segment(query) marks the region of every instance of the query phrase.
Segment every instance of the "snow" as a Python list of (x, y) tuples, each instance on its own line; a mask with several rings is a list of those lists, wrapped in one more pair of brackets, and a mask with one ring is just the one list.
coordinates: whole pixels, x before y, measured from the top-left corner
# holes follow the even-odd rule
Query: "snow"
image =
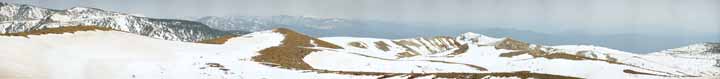
[(466, 41), (466, 42), (478, 44), (483, 45), (493, 45), (497, 42), (507, 39), (508, 38), (497, 38), (484, 35), (471, 32), (467, 32), (462, 34), (457, 38), (460, 40)]
[[(269, 47), (280, 45), (284, 35), (277, 33), (273, 33), (269, 31), (262, 32), (258, 32), (231, 39), (226, 45), (219, 45), (191, 43), (161, 40), (128, 33), (112, 31), (85, 31), (76, 33), (37, 35), (33, 35), (28, 38), (20, 37), (0, 36), (0, 50), (4, 50), (0, 55), (0, 73), (0, 78), (33, 78), (94, 79), (125, 78), (155, 79), (164, 78), (174, 79), (181, 78), (204, 79), (211, 78), (234, 79), (251, 79), (268, 78), (277, 79), (300, 78), (324, 79), (341, 78), (377, 78), (373, 76), (353, 76), (329, 74), (304, 73), (300, 71), (287, 70), (266, 66), (250, 60), (251, 57), (257, 55), (257, 51)], [(224, 71), (217, 68), (207, 67), (207, 63), (218, 63), (224, 66), (229, 71)]]
[[(353, 42), (361, 42), (368, 44), (366, 48), (374, 48), (372, 42), (379, 41), (391, 41), (387, 39), (350, 37), (325, 37), (320, 39), (337, 44), (345, 48), (344, 50), (324, 51), (310, 54), (304, 60), (317, 68), (333, 70), (366, 71), (399, 72), (416, 71), (421, 70), (427, 72), (438, 72), (440, 71), (417, 69), (412, 69), (410, 65), (417, 65), (424, 62), (415, 62), (397, 65), (392, 63), (399, 61), (412, 61), (435, 60), (475, 65), (489, 69), (486, 71), (463, 71), (466, 72), (503, 72), (526, 71), (534, 72), (592, 79), (640, 79), (693, 78), (708, 78), (717, 77), (718, 68), (711, 65), (714, 61), (704, 60), (688, 59), (666, 56), (641, 55), (608, 48), (589, 45), (573, 45), (543, 46), (551, 49), (540, 49), (546, 51), (553, 51), (549, 53), (565, 53), (574, 55), (578, 52), (586, 52), (584, 56), (590, 56), (595, 55), (595, 57), (589, 57), (604, 60), (617, 59), (618, 62), (630, 65), (626, 65), (609, 63), (605, 61), (585, 60), (552, 59), (542, 58), (538, 58), (525, 54), (508, 58), (509, 57), (499, 57), (500, 54), (515, 51), (515, 50), (496, 49), (493, 45), (496, 42), (501, 41), (506, 38), (495, 38), (473, 33), (466, 33), (457, 38), (462, 43), (474, 43), (473, 40), (467, 40), (468, 36), (478, 39), (477, 45), (469, 45), (469, 49), (466, 53), (450, 57), (432, 57), (436, 55), (419, 56), (397, 59), (393, 61), (387, 61), (359, 56), (354, 54), (359, 54), (383, 58), (394, 58), (388, 54), (394, 55), (396, 51), (383, 51), (376, 49), (366, 49), (349, 46), (348, 43)], [(641, 72), (664, 75), (706, 74), (702, 77), (667, 77), (633, 74), (623, 73), (625, 69)], [(693, 63), (694, 65), (681, 65), (681, 63)], [(423, 39), (418, 39), (422, 41), (413, 40), (412, 42), (424, 42)], [(702, 67), (691, 67), (695, 65), (703, 65)], [(426, 42), (439, 42), (430, 40)], [(533, 45), (530, 47), (536, 47), (539, 45)], [(403, 49), (391, 49), (403, 51)], [(663, 63), (669, 61), (673, 63)], [(463, 66), (454, 66), (458, 68)], [(385, 67), (394, 67), (392, 68), (383, 68)]]
[[(407, 49), (401, 48), (401, 46), (396, 46), (398, 45), (391, 41), (393, 40), (374, 38), (369, 38), (349, 37), (321, 37), (323, 38), (318, 38), (320, 39), (334, 44), (340, 46), (344, 48), (348, 51), (361, 52), (366, 55), (383, 58), (395, 59), (398, 52), (399, 53), (403, 52)], [(378, 48), (376, 44), (373, 42), (379, 42), (377, 41), (381, 41), (388, 44), (389, 51), (385, 51)], [(360, 48), (352, 46), (349, 45), (350, 42), (360, 42), (365, 43), (367, 47), (365, 48)]]
[[(2, 21), (0, 25), (0, 33), (14, 33), (45, 28), (53, 28), (69, 26), (95, 26), (108, 27), (117, 30), (121, 30), (126, 32), (149, 36), (159, 39), (182, 41), (191, 42), (222, 36), (222, 34), (214, 31), (218, 30), (196, 29), (194, 28), (208, 28), (203, 24), (191, 22), (172, 20), (166, 20), (142, 17), (123, 13), (107, 11), (93, 8), (77, 7), (71, 8), (64, 10), (56, 10), (33, 6), (18, 4), (10, 4), (8, 5), (0, 6), (0, 16), (6, 17), (8, 18), (1, 18), (0, 21)], [(160, 30), (142, 30), (147, 28), (158, 29)], [(194, 27), (192, 28), (184, 28), (182, 27)]]
[(593, 56), (589, 54), (592, 54), (598, 57), (589, 57), (599, 59), (607, 60), (610, 59), (606, 57), (608, 57), (617, 58), (615, 59), (621, 60), (625, 60), (631, 58), (641, 56), (639, 55), (623, 51), (607, 48), (603, 47), (588, 45), (560, 45), (556, 46), (550, 46), (550, 48), (554, 48), (561, 53), (575, 54), (579, 52), (587, 52), (585, 56)]
[(375, 58), (365, 57), (359, 55), (351, 54), (350, 52), (334, 51), (321, 51), (317, 52), (311, 53), (304, 58), (303, 60), (314, 68), (319, 69), (333, 70), (348, 71), (355, 71), (378, 72), (384, 72), (407, 73), (419, 73), (442, 72), (480, 72), (473, 68), (466, 66), (458, 64), (449, 64), (433, 62), (423, 61), (395, 61), (379, 59)]

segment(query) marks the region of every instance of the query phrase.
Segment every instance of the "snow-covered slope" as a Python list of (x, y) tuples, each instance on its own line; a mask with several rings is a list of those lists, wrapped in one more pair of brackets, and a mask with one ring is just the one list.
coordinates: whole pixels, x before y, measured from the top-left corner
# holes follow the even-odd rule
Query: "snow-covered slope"
[(270, 31), (258, 32), (230, 39), (226, 44), (217, 45), (180, 42), (154, 39), (139, 35), (115, 31), (82, 31), (74, 33), (41, 35), (31, 35), (30, 38), (6, 36), (0, 36), (0, 50), (3, 50), (0, 55), (0, 78), (5, 79), (118, 79), (126, 79), (130, 78), (143, 79), (247, 79), (254, 79), (267, 78), (276, 79), (299, 78), (309, 78), (313, 79), (318, 78), (328, 79), (335, 78), (376, 78), (371, 76), (354, 76), (330, 74), (320, 74), (276, 68), (269, 66), (263, 65), (258, 62), (252, 61), (252, 57), (258, 55), (257, 51), (274, 46), (279, 46), (285, 37), (283, 34)]
[[(480, 78), (512, 78), (571, 79), (579, 78), (600, 79), (646, 79), (669, 78), (717, 78), (718, 74), (717, 67), (708, 66), (696, 67), (676, 64), (681, 63), (689, 63), (695, 65), (701, 65), (712, 61), (681, 58), (669, 56), (641, 55), (595, 46), (568, 45), (560, 46), (544, 46), (524, 43), (510, 38), (495, 38), (472, 33), (468, 33), (455, 37), (420, 38), (392, 40), (373, 38), (335, 37), (318, 39), (287, 29), (280, 28), (271, 30), (256, 32), (241, 36), (229, 38), (224, 44), (211, 44), (193, 43), (155, 39), (136, 34), (118, 31), (80, 31), (72, 33), (37, 35), (31, 35), (27, 38), (16, 36), (0, 36), (0, 49), (6, 52), (0, 52), (0, 78), (69, 78), (76, 79), (80, 78), (95, 79), (118, 78), (138, 78), (142, 79), (175, 78), (230, 79), (251, 78), (249, 79), (268, 78), (274, 79), (295, 78), (328, 79), (345, 78), (365, 79), (370, 78)], [(418, 53), (411, 56), (397, 58), (398, 53), (411, 51)], [(383, 47), (379, 47), (373, 42), (387, 42), (388, 52)], [(401, 41), (408, 41), (408, 43), (395, 43)], [(355, 45), (349, 43), (361, 43)]]
[[(79, 31), (72, 33), (37, 35), (28, 35), (29, 38), (16, 36), (0, 36), (0, 50), (5, 51), (0, 53), (0, 77), (14, 79), (20, 78), (43, 79), (49, 78), (80, 79), (134, 78), (147, 79), (172, 78), (231, 79), (242, 79), (246, 78), (255, 79), (261, 78), (282, 79), (290, 78), (317, 79), (356, 78), (366, 79), (371, 78), (514, 78), (529, 77), (524, 75), (533, 74), (540, 78), (547, 77), (567, 78), (560, 76), (548, 74), (525, 72), (499, 72), (495, 73), (481, 72), (483, 69), (474, 68), (465, 64), (436, 61), (398, 61), (374, 58), (352, 53), (332, 44), (285, 29), (266, 30), (232, 38), (229, 38), (227, 42), (221, 45), (211, 44), (192, 43), (154, 39), (136, 34), (117, 31)], [(343, 62), (343, 60), (351, 60), (346, 65), (355, 65), (356, 69), (336, 68), (325, 68), (329, 66), (335, 66), (340, 64), (330, 62)], [(398, 66), (385, 67), (387, 70), (375, 70), (383, 65), (396, 65)], [(372, 64), (376, 66), (365, 66), (360, 64)]]
[[(526, 43), (508, 38), (496, 38), (474, 33), (466, 33), (452, 39), (449, 37), (440, 37), (446, 39), (430, 38), (423, 38), (403, 39), (395, 40), (372, 38), (340, 37), (327, 37), (322, 39), (344, 47), (348, 51), (353, 51), (357, 54), (366, 55), (372, 57), (397, 61), (439, 61), (470, 65), (474, 67), (483, 67), (486, 71), (457, 71), (460, 72), (500, 72), (527, 71), (576, 77), (596, 79), (634, 79), (679, 78), (718, 78), (720, 71), (718, 67), (712, 67), (712, 62), (708, 60), (697, 60), (673, 57), (665, 57), (649, 55), (641, 55), (602, 47), (586, 45), (575, 45), (545, 46)], [(680, 62), (692, 63), (696, 65), (705, 65), (701, 68), (692, 68), (694, 65), (687, 65), (677, 64)], [(345, 68), (341, 66), (329, 66), (326, 68), (339, 69)], [(382, 70), (383, 67), (369, 68), (374, 69)], [(432, 70), (425, 70), (422, 72), (437, 72)], [(399, 43), (404, 40), (408, 43)], [(403, 53), (411, 52), (408, 55)], [(396, 65), (392, 65), (387, 67), (393, 67)]]
[(666, 50), (654, 53), (652, 54), (667, 54), (679, 57), (693, 58), (706, 59), (720, 59), (720, 43), (715, 43), (707, 42), (709, 43), (705, 43), (695, 44), (683, 47), (671, 49)]
[(81, 7), (75, 7), (63, 10), (56, 10), (21, 4), (13, 4), (0, 2), (0, 33), (15, 33), (48, 28), (53, 28), (71, 26), (95, 26), (108, 27), (113, 29), (127, 32), (160, 39), (180, 41), (192, 42), (220, 37), (231, 33), (212, 29), (205, 25), (198, 22), (187, 21), (183, 20), (163, 19), (150, 18), (146, 17), (136, 16), (128, 14), (116, 12), (106, 11), (100, 9)]

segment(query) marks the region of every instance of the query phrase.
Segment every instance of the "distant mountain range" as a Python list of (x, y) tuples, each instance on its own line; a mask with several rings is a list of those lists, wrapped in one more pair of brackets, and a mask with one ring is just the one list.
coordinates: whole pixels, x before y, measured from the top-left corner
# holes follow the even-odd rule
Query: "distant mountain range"
[[(720, 76), (720, 50), (720, 43), (702, 43), (645, 54), (632, 53), (600, 46), (584, 45), (547, 45), (524, 42), (526, 40), (509, 37), (497, 38), (480, 33), (468, 32), (456, 35), (444, 35), (395, 39), (340, 36), (317, 38), (292, 29), (308, 31), (334, 30), (314, 33), (333, 33), (344, 34), (357, 32), (359, 34), (387, 34), (391, 36), (395, 33), (412, 32), (409, 26), (403, 26), (390, 29), (378, 29), (379, 27), (394, 24), (381, 22), (362, 22), (350, 20), (308, 17), (278, 16), (268, 17), (286, 19), (277, 21), (271, 19), (267, 24), (262, 17), (238, 17), (238, 21), (222, 21), (212, 17), (198, 18), (206, 20), (210, 27), (198, 22), (182, 20), (147, 18), (89, 8), (73, 8), (65, 10), (53, 10), (18, 4), (1, 3), (0, 12), (3, 30), (0, 34), (0, 74), (0, 79), (16, 79), (20, 78), (39, 79), (67, 78), (72, 79), (101, 79), (116, 78), (149, 79), (185, 78), (196, 79), (371, 79), (538, 79), (720, 79)], [(241, 35), (233, 32), (254, 31), (250, 33)], [(252, 25), (257, 27), (247, 28), (234, 25)], [(246, 18), (257, 18), (252, 21), (239, 21)], [(366, 31), (361, 29), (375, 29), (383, 31)], [(264, 27), (278, 25), (286, 28)], [(209, 27), (220, 28), (227, 27), (227, 29), (216, 30)], [(339, 26), (346, 24), (358, 27)], [(214, 25), (230, 25), (220, 27)]]
[(233, 33), (230, 32), (226, 32), (210, 28), (202, 23), (192, 21), (169, 19), (160, 19), (137, 16), (116, 12), (106, 11), (94, 8), (76, 7), (63, 10), (57, 10), (38, 7), (30, 5), (18, 4), (0, 3), (0, 21), (2, 22), (0, 25), (0, 33), (15, 33), (49, 28), (53, 28), (71, 26), (98, 26), (111, 28), (115, 30), (119, 30), (160, 39), (192, 42), (219, 37)]

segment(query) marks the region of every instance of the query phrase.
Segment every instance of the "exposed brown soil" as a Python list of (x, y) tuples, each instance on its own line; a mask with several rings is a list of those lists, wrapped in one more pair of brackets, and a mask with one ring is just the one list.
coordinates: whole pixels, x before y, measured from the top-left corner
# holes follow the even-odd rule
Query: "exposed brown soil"
[(526, 54), (530, 51), (524, 50), (520, 51), (517, 51), (505, 53), (500, 54), (499, 56), (502, 57), (511, 57), (520, 55), (525, 54)]
[[(490, 76), (505, 77), (535, 78), (546, 79), (580, 79), (580, 78), (548, 74), (534, 73), (529, 72), (525, 71), (517, 72), (509, 72), (487, 73), (397, 73), (375, 72), (344, 71), (338, 71), (315, 69), (310, 66), (302, 60), (304, 56), (314, 51), (319, 51), (316, 49), (305, 48), (313, 45), (309, 43), (312, 39), (320, 47), (332, 48), (339, 49), (343, 49), (336, 45), (304, 35), (294, 32), (288, 29), (280, 28), (272, 31), (285, 34), (286, 38), (282, 41), (283, 45), (268, 48), (260, 51), (260, 55), (253, 57), (253, 61), (264, 63), (269, 66), (290, 69), (305, 70), (309, 70), (309, 72), (324, 73), (328, 73), (350, 75), (366, 75), (381, 76), (378, 78), (386, 78), (400, 76), (406, 76), (412, 78), (430, 76), (434, 75), (436, 79), (437, 78), (458, 78), (467, 79), (474, 78), (472, 79), (482, 78)], [(476, 67), (486, 70), (487, 69), (477, 66)], [(451, 62), (442, 62), (445, 63), (453, 63)], [(391, 59), (384, 59), (387, 60), (393, 60)]]
[(0, 36), (21, 36), (26, 37), (29, 35), (36, 35), (53, 34), (57, 34), (70, 33), (74, 33), (80, 31), (90, 31), (94, 30), (109, 31), (113, 30), (112, 28), (93, 26), (65, 26), (63, 27), (53, 28), (49, 28), (36, 30), (26, 31), (27, 32), (10, 33), (0, 34)]
[(366, 50), (367, 46), (367, 45), (361, 42), (351, 42), (349, 43), (348, 44), (348, 45), (360, 48), (365, 48)]
[(399, 53), (396, 55), (398, 58), (402, 58), (416, 56), (419, 54), (414, 54), (411, 52), (406, 51), (404, 52)]
[(268, 48), (259, 51), (260, 55), (253, 57), (252, 59), (257, 62), (262, 62), (267, 63), (264, 65), (278, 66), (276, 67), (291, 69), (309, 70), (314, 69), (302, 60), (304, 57), (310, 53), (319, 50), (306, 48), (304, 47), (310, 47), (314, 46), (309, 42), (312, 40), (316, 43), (318, 47), (332, 48), (337, 49), (343, 49), (338, 46), (325, 41), (324, 41), (304, 35), (285, 28), (277, 28), (272, 31), (286, 35), (282, 42), (282, 45)]
[(403, 60), (391, 59), (376, 57), (362, 54), (356, 53), (350, 53), (353, 54), (366, 57), (370, 58), (381, 59), (379, 60), (394, 61), (420, 61), (433, 62), (437, 63), (454, 64), (459, 64), (464, 65), (466, 66), (475, 68), (476, 70), (483, 71), (487, 71), (487, 69), (483, 67), (470, 64), (461, 63), (451, 62), (446, 61), (434, 60)]
[(237, 35), (227, 35), (217, 38), (205, 40), (198, 41), (197, 43), (201, 43), (212, 44), (223, 44), (228, 41), (228, 40), (232, 38), (237, 37)]
[(598, 56), (594, 54), (591, 54), (588, 56), (585, 55), (591, 52), (589, 51), (579, 51), (575, 53), (577, 54), (576, 55), (582, 56), (585, 57), (597, 58)]
[(624, 69), (623, 71), (624, 73), (633, 74), (649, 75), (660, 76), (667, 76), (665, 75), (652, 74), (650, 73), (640, 72), (628, 69)]
[(530, 44), (520, 41), (509, 38), (507, 38), (500, 42), (495, 46), (496, 49), (500, 49), (517, 50), (525, 50), (529, 49), (529, 46)]
[(518, 77), (524, 79), (532, 78), (541, 79), (583, 79), (581, 78), (566, 76), (548, 74), (538, 73), (533, 73), (528, 71), (508, 72), (504, 72), (482, 73), (461, 73), (457, 72), (439, 73), (397, 73), (375, 72), (370, 72), (348, 71), (341, 71), (319, 70), (314, 70), (315, 72), (322, 73), (333, 73), (337, 74), (354, 75), (376, 76), (381, 76), (377, 78), (379, 79), (383, 79), (392, 77), (403, 76), (408, 76), (408, 79), (413, 79), (421, 77), (432, 76), (434, 76), (433, 79), (438, 78), (442, 78), (463, 79), (480, 79), (488, 77)]
[(376, 48), (380, 49), (384, 51), (389, 51), (390, 50), (388, 46), (390, 46), (388, 44), (382, 41), (377, 41), (379, 42), (373, 42), (376, 44)]
[(206, 65), (208, 65), (210, 67), (215, 67), (219, 68), (224, 67), (224, 66), (218, 63), (206, 63)]
[[(208, 67), (220, 68), (218, 69), (224, 71), (228, 71), (230, 70), (226, 68), (222, 65), (218, 63), (207, 63), (205, 64), (209, 66)], [(200, 68), (203, 69), (205, 68)]]
[[(561, 59), (576, 60), (600, 60), (602, 59), (598, 59), (592, 58), (584, 57), (576, 55), (569, 54), (563, 53), (551, 53), (553, 54), (549, 54), (542, 56), (540, 57), (542, 57), (550, 59)], [(616, 63), (618, 62), (614, 62), (612, 63)], [(606, 60), (601, 60), (604, 61)]]
[(398, 41), (393, 41), (397, 44), (402, 45), (412, 46), (417, 47), (421, 46), (421, 44), (415, 43), (411, 41), (405, 40), (400, 40)]
[[(390, 42), (392, 42), (403, 48), (405, 48), (405, 51), (400, 53), (397, 55), (399, 58), (410, 57), (420, 55), (420, 51), (419, 53), (418, 50), (424, 50), (429, 51), (430, 54), (434, 54), (437, 53), (450, 51), (456, 47), (460, 49), (453, 51), (452, 52), (456, 55), (461, 54), (467, 51), (468, 47), (463, 45), (456, 41), (455, 40), (454, 38), (445, 36), (435, 36), (437, 37), (425, 38), (406, 39), (400, 40), (394, 40)], [(373, 42), (375, 43), (377, 48), (385, 51), (389, 51), (388, 44), (382, 41), (376, 41), (378, 42)], [(425, 48), (423, 49), (410, 49), (412, 48)], [(416, 40), (419, 41), (424, 41), (422, 42), (412, 42)], [(432, 48), (434, 48), (440, 48), (436, 50)]]
[(601, 59), (587, 57), (579, 55), (576, 55), (564, 53), (559, 52), (557, 53), (549, 53), (539, 50), (533, 49), (529, 49), (531, 50), (523, 50), (500, 54), (500, 57), (511, 57), (524, 54), (528, 54), (536, 58), (540, 58), (555, 59), (559, 59), (578, 60), (591, 60), (604, 61), (606, 62), (615, 64), (619, 64), (619, 62), (609, 60), (605, 60)]
[(458, 49), (453, 51), (453, 53), (448, 54), (451, 55), (457, 55), (462, 54), (466, 52), (467, 52), (468, 48), (469, 50), (469, 45), (468, 44), (464, 44), (462, 45), (458, 48)]
[(620, 62), (618, 62), (616, 58), (613, 58), (608, 55), (607, 59), (602, 59), (586, 57), (585, 56), (569, 54), (560, 52), (554, 53), (548, 53), (540, 50), (536, 50), (537, 48), (535, 49), (527, 50), (523, 50), (514, 52), (504, 53), (499, 56), (502, 57), (511, 57), (523, 54), (528, 54), (536, 58), (558, 59), (577, 60), (584, 60), (601, 61), (606, 62), (612, 64), (623, 65), (638, 68), (655, 72), (669, 74), (681, 77), (695, 77), (697, 76), (687, 75), (678, 75), (666, 72), (655, 70), (644, 68), (637, 66)]
[[(407, 49), (405, 50), (406, 51), (402, 53), (407, 53), (409, 55), (416, 54), (414, 55), (419, 55), (419, 54), (416, 50), (410, 49), (411, 48), (406, 45), (407, 44), (402, 44), (396, 41), (393, 41), (393, 43), (397, 44), (402, 47)], [(401, 52), (400, 54), (402, 54)]]
[[(535, 57), (539, 57), (543, 56), (547, 54), (547, 52), (541, 50), (539, 50), (543, 47), (539, 46), (531, 49), (528, 45), (528, 47), (517, 47), (522, 49), (513, 49), (516, 50), (516, 51), (505, 53), (500, 54), (500, 57), (511, 57), (520, 55), (524, 54), (528, 54)], [(526, 44), (522, 44), (520, 45), (524, 45)], [(498, 48), (497, 46), (496, 48)]]
[[(443, 41), (440, 43), (432, 43), (431, 41), (431, 45), (434, 46), (448, 49), (452, 47), (457, 47), (461, 46), (461, 44), (455, 41), (455, 39), (451, 37), (445, 36), (435, 36), (437, 37), (430, 38), (431, 40), (429, 41), (435, 40), (439, 40)], [(442, 42), (445, 42), (450, 43), (448, 44), (443, 44)]]

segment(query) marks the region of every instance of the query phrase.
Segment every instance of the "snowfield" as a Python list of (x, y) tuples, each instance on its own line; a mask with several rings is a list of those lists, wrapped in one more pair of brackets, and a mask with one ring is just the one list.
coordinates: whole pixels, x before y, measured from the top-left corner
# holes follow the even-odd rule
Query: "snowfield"
[[(340, 79), (401, 78), (417, 78), (421, 79), (436, 78), (448, 78), (439, 76), (443, 73), (491, 73), (524, 71), (580, 78), (597, 79), (710, 79), (717, 78), (720, 68), (712, 66), (715, 60), (677, 57), (663, 53), (658, 53), (647, 55), (634, 54), (602, 47), (581, 45), (546, 46), (541, 49), (549, 54), (560, 53), (585, 56), (585, 60), (540, 57), (530, 54), (521, 54), (509, 57), (503, 57), (499, 55), (523, 50), (501, 49), (497, 46), (506, 42), (504, 38), (493, 38), (479, 35), (474, 37), (485, 39), (495, 39), (497, 40), (462, 41), (466, 36), (458, 37), (454, 40), (410, 39), (417, 43), (428, 45), (436, 45), (424, 47), (451, 47), (439, 44), (450, 44), (454, 41), (468, 46), (466, 51), (458, 54), (449, 54), (457, 50), (463, 49), (463, 47), (439, 48), (423, 48), (435, 50), (446, 49), (442, 52), (418, 51), (423, 53), (407, 57), (398, 58), (396, 53), (419, 48), (403, 48), (404, 43), (396, 42), (405, 39), (395, 40), (371, 38), (337, 37), (322, 38), (318, 40), (310, 40), (311, 47), (298, 47), (317, 50), (306, 55), (301, 60), (311, 66), (313, 70), (300, 70), (272, 66), (273, 62), (262, 62), (254, 61), (253, 57), (260, 55), (259, 51), (272, 47), (284, 45), (283, 41), (291, 36), (271, 30), (267, 30), (231, 38), (224, 44), (206, 44), (163, 40), (119, 31), (80, 31), (73, 33), (37, 35), (31, 35), (27, 37), (13, 36), (0, 36), (0, 68), (0, 78), (7, 79), (103, 79), (199, 79), (293, 79), (297, 78), (306, 79)], [(342, 47), (341, 49), (318, 47), (321, 39)], [(517, 79), (523, 77), (517, 76), (485, 76), (479, 78), (502, 79)], [(390, 50), (378, 49), (377, 45), (371, 42), (386, 41)], [(367, 48), (362, 48), (347, 44), (358, 41), (366, 43)], [(375, 73), (387, 75), (352, 75), (352, 73)], [(320, 72), (324, 71), (341, 71), (334, 73)], [(528, 47), (543, 47), (538, 45), (529, 45)], [(426, 73), (431, 75), (409, 75)], [(388, 75), (394, 73), (407, 75)]]
[[(645, 55), (626, 52), (602, 47), (587, 45), (573, 45), (545, 46), (542, 50), (548, 52), (548, 54), (557, 53), (561, 53), (575, 55), (588, 58), (593, 60), (575, 60), (552, 58), (535, 57), (528, 54), (523, 54), (511, 57), (500, 57), (501, 54), (519, 51), (519, 50), (498, 49), (495, 45), (508, 38), (495, 38), (473, 33), (465, 33), (456, 38), (462, 43), (469, 43), (478, 45), (469, 45), (469, 50), (462, 54), (456, 55), (448, 55), (445, 53), (440, 53), (428, 55), (422, 55), (397, 59), (392, 55), (399, 51), (384, 51), (376, 48), (372, 42), (381, 41), (394, 41), (388, 39), (366, 38), (344, 37), (326, 37), (321, 39), (337, 44), (351, 51), (362, 51), (360, 54), (399, 61), (417, 61), (432, 60), (468, 64), (486, 68), (488, 71), (463, 71), (466, 72), (501, 72), (526, 71), (562, 75), (593, 79), (669, 79), (677, 78), (684, 79), (688, 78), (699, 79), (710, 79), (719, 78), (720, 74), (720, 68), (712, 66), (715, 60), (709, 59), (699, 59), (675, 57), (664, 54)], [(367, 44), (365, 48), (349, 45), (353, 42), (363, 42)], [(341, 68), (351, 70), (357, 67), (328, 66), (328, 68), (332, 68), (336, 69)], [(630, 71), (648, 73), (654, 75), (626, 73)], [(347, 60), (339, 59), (344, 60), (336, 63), (342, 63), (355, 62), (352, 60)], [(402, 48), (391, 48), (391, 50), (406, 50)], [(697, 51), (709, 48), (696, 48), (699, 46), (695, 46)], [(539, 47), (539, 45), (532, 45), (531, 43), (530, 48)], [(383, 67), (369, 69), (385, 70)], [(392, 45), (397, 45), (391, 43), (389, 47), (399, 47)], [(383, 66), (386, 67), (392, 67), (397, 65)], [(359, 60), (356, 62), (368, 62)], [(424, 70), (428, 72), (433, 70)], [(341, 58), (349, 58), (347, 57), (338, 57)]]
[[(329, 74), (304, 73), (301, 71), (297, 71), (275, 68), (263, 65), (248, 59), (253, 56), (261, 49), (273, 46), (277, 46), (284, 37), (281, 34), (269, 32), (259, 32), (246, 35), (233, 39), (224, 45), (215, 45), (161, 40), (128, 33), (113, 31), (88, 31), (84, 32), (77, 32), (73, 34), (68, 33), (64, 34), (52, 34), (26, 37), (16, 37), (0, 36), (0, 50), (4, 50), (0, 56), (0, 78), (8, 79), (126, 79), (130, 78), (143, 79), (158, 79), (163, 78), (168, 79), (253, 79), (266, 78), (277, 79), (300, 78), (322, 78), (326, 79), (337, 78), (374, 78), (376, 77), (352, 76)], [(216, 63), (223, 66), (219, 66), (210, 67), (208, 63)]]

